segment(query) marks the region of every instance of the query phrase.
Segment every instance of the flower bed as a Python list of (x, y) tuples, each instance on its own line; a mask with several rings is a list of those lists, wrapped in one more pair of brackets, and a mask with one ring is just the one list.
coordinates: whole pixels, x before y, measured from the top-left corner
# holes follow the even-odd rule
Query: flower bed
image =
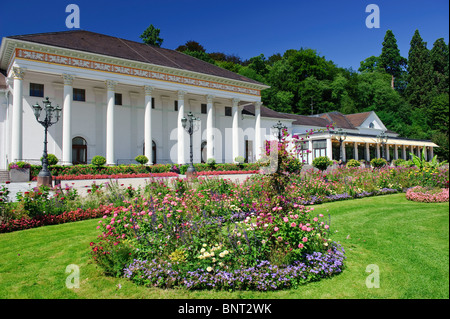
[(406, 195), (407, 199), (412, 201), (432, 203), (445, 202), (449, 202), (449, 188), (444, 188), (440, 189), (436, 188), (432, 189), (426, 188), (420, 186), (416, 186), (411, 188), (407, 190)]
[(0, 224), (0, 233), (3, 233), (21, 230), (28, 229), (49, 225), (60, 224), (101, 217), (106, 216), (116, 211), (121, 209), (121, 207), (113, 207), (111, 203), (110, 205), (101, 205), (97, 208), (93, 209), (88, 209), (84, 210), (80, 208), (74, 211), (65, 212), (59, 215), (52, 215), (50, 214), (37, 216), (33, 218), (28, 218), (24, 217), (19, 219), (11, 219), (4, 223)]
[(255, 174), (259, 173), (259, 170), (242, 171), (238, 171), (234, 170), (232, 171), (205, 171), (197, 172), (198, 177), (199, 176), (218, 175), (223, 175), (242, 174)]
[[(102, 174), (98, 174), (76, 175), (71, 175), (53, 176), (53, 180), (78, 180), (101, 179), (108, 179), (131, 178), (142, 178), (165, 177), (175, 177), (179, 175), (171, 171), (166, 173), (149, 173), (133, 174), (135, 173), (127, 174), (122, 174), (122, 173), (110, 175)], [(36, 180), (37, 178), (36, 176), (31, 180)]]
[(305, 283), (334, 275), (341, 272), (344, 267), (345, 251), (339, 244), (335, 245), (325, 253), (315, 252), (304, 256), (305, 263), (297, 261), (290, 265), (276, 266), (267, 261), (258, 262), (254, 267), (239, 268), (233, 271), (211, 271), (200, 269), (183, 273), (174, 269), (171, 263), (165, 262), (159, 263), (154, 260), (150, 261), (134, 260), (124, 271), (124, 276), (139, 284), (151, 287), (168, 288), (177, 286), (192, 290), (202, 289), (245, 290), (258, 290), (262, 291), (294, 288)]

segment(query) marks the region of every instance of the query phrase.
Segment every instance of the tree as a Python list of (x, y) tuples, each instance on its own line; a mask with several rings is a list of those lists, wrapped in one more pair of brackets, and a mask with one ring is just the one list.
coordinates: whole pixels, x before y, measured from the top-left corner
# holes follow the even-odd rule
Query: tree
[(162, 43), (163, 43), (163, 39), (159, 37), (160, 31), (161, 30), (156, 28), (152, 25), (150, 25), (140, 36), (140, 37), (145, 44), (161, 47)]
[(382, 52), (379, 58), (379, 67), (385, 71), (386, 73), (390, 74), (392, 78), (391, 83), (391, 87), (394, 88), (395, 86), (395, 79), (399, 78), (402, 74), (406, 65), (406, 59), (401, 56), (397, 44), (396, 38), (391, 30), (387, 30), (384, 40), (382, 44)]
[(195, 41), (191, 40), (189, 41), (188, 41), (183, 45), (181, 45), (174, 50), (181, 52), (187, 51), (196, 52), (206, 52), (205, 48), (199, 43)]
[(433, 87), (433, 68), (430, 56), (430, 52), (427, 48), (427, 44), (422, 39), (418, 30), (416, 30), (411, 41), (408, 59), (408, 84), (405, 92), (408, 100), (414, 110), (425, 110), (430, 105), (432, 97)]
[(357, 70), (360, 72), (373, 72), (379, 69), (379, 57), (374, 56), (370, 56), (370, 57), (360, 62), (360, 68)]
[(431, 62), (433, 66), (433, 70), (434, 84), (437, 90), (436, 94), (442, 94), (449, 93), (449, 48), (442, 37), (435, 41), (431, 50), (430, 54)]

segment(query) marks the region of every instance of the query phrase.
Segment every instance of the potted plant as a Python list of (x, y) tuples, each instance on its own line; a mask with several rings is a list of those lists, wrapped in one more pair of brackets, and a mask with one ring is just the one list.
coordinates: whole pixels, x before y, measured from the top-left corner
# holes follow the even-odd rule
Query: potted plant
[(10, 181), (13, 182), (26, 182), (30, 181), (30, 170), (31, 166), (29, 163), (21, 161), (17, 161), (19, 162), (13, 162), (8, 165), (9, 172), (10, 176)]

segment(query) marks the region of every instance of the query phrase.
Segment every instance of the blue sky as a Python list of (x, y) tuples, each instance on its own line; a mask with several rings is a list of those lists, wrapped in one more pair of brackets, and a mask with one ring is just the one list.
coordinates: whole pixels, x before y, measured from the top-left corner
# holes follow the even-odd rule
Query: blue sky
[[(208, 52), (219, 52), (238, 55), (244, 60), (263, 53), (266, 57), (276, 53), (284, 53), (287, 49), (312, 48), (341, 67), (357, 69), (361, 61), (372, 55), (379, 55), (386, 30), (391, 29), (396, 37), (402, 56), (407, 57), (411, 38), (417, 28), (430, 49), (437, 38), (444, 38), (448, 44), (449, 38), (449, 0), (368, 0), (315, 0), (242, 1), (230, 0), (226, 1), (184, 0), (110, 1), (60, 0), (58, 1), (21, 1), (19, 6), (17, 1), (8, 1), (2, 4), (2, 16), (0, 20), (0, 36), (59, 31), (67, 30), (65, 23), (67, 15), (65, 9), (68, 4), (77, 4), (80, 9), (81, 29), (102, 33), (140, 42), (139, 35), (151, 24), (162, 30), (160, 35), (164, 40), (162, 47), (173, 49), (189, 40), (193, 40), (202, 44)], [(367, 4), (376, 4), (380, 9), (380, 28), (367, 28), (365, 22), (368, 15), (365, 11)]]

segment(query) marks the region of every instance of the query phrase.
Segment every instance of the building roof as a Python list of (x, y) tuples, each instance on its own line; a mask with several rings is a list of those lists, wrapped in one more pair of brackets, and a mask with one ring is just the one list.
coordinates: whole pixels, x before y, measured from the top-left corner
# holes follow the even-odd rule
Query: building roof
[(358, 113), (345, 115), (345, 116), (350, 123), (355, 127), (358, 127), (362, 125), (362, 124), (368, 117), (372, 112), (364, 112), (362, 113)]
[(37, 43), (92, 53), (120, 58), (162, 66), (206, 74), (260, 85), (264, 84), (209, 63), (177, 51), (158, 47), (115, 37), (83, 30), (72, 30), (67, 31), (11, 36), (6, 38)]
[(320, 114), (319, 117), (326, 119), (330, 122), (330, 124), (334, 123), (336, 128), (354, 129), (356, 129), (355, 128), (345, 115), (339, 112), (327, 112), (329, 113)]
[[(261, 115), (262, 117), (273, 118), (285, 119), (292, 120), (292, 118), (291, 114), (280, 113), (262, 105), (261, 106)], [(252, 103), (251, 104), (247, 104), (243, 106), (242, 114), (253, 115), (254, 117), (255, 113), (255, 105), (256, 104)]]

